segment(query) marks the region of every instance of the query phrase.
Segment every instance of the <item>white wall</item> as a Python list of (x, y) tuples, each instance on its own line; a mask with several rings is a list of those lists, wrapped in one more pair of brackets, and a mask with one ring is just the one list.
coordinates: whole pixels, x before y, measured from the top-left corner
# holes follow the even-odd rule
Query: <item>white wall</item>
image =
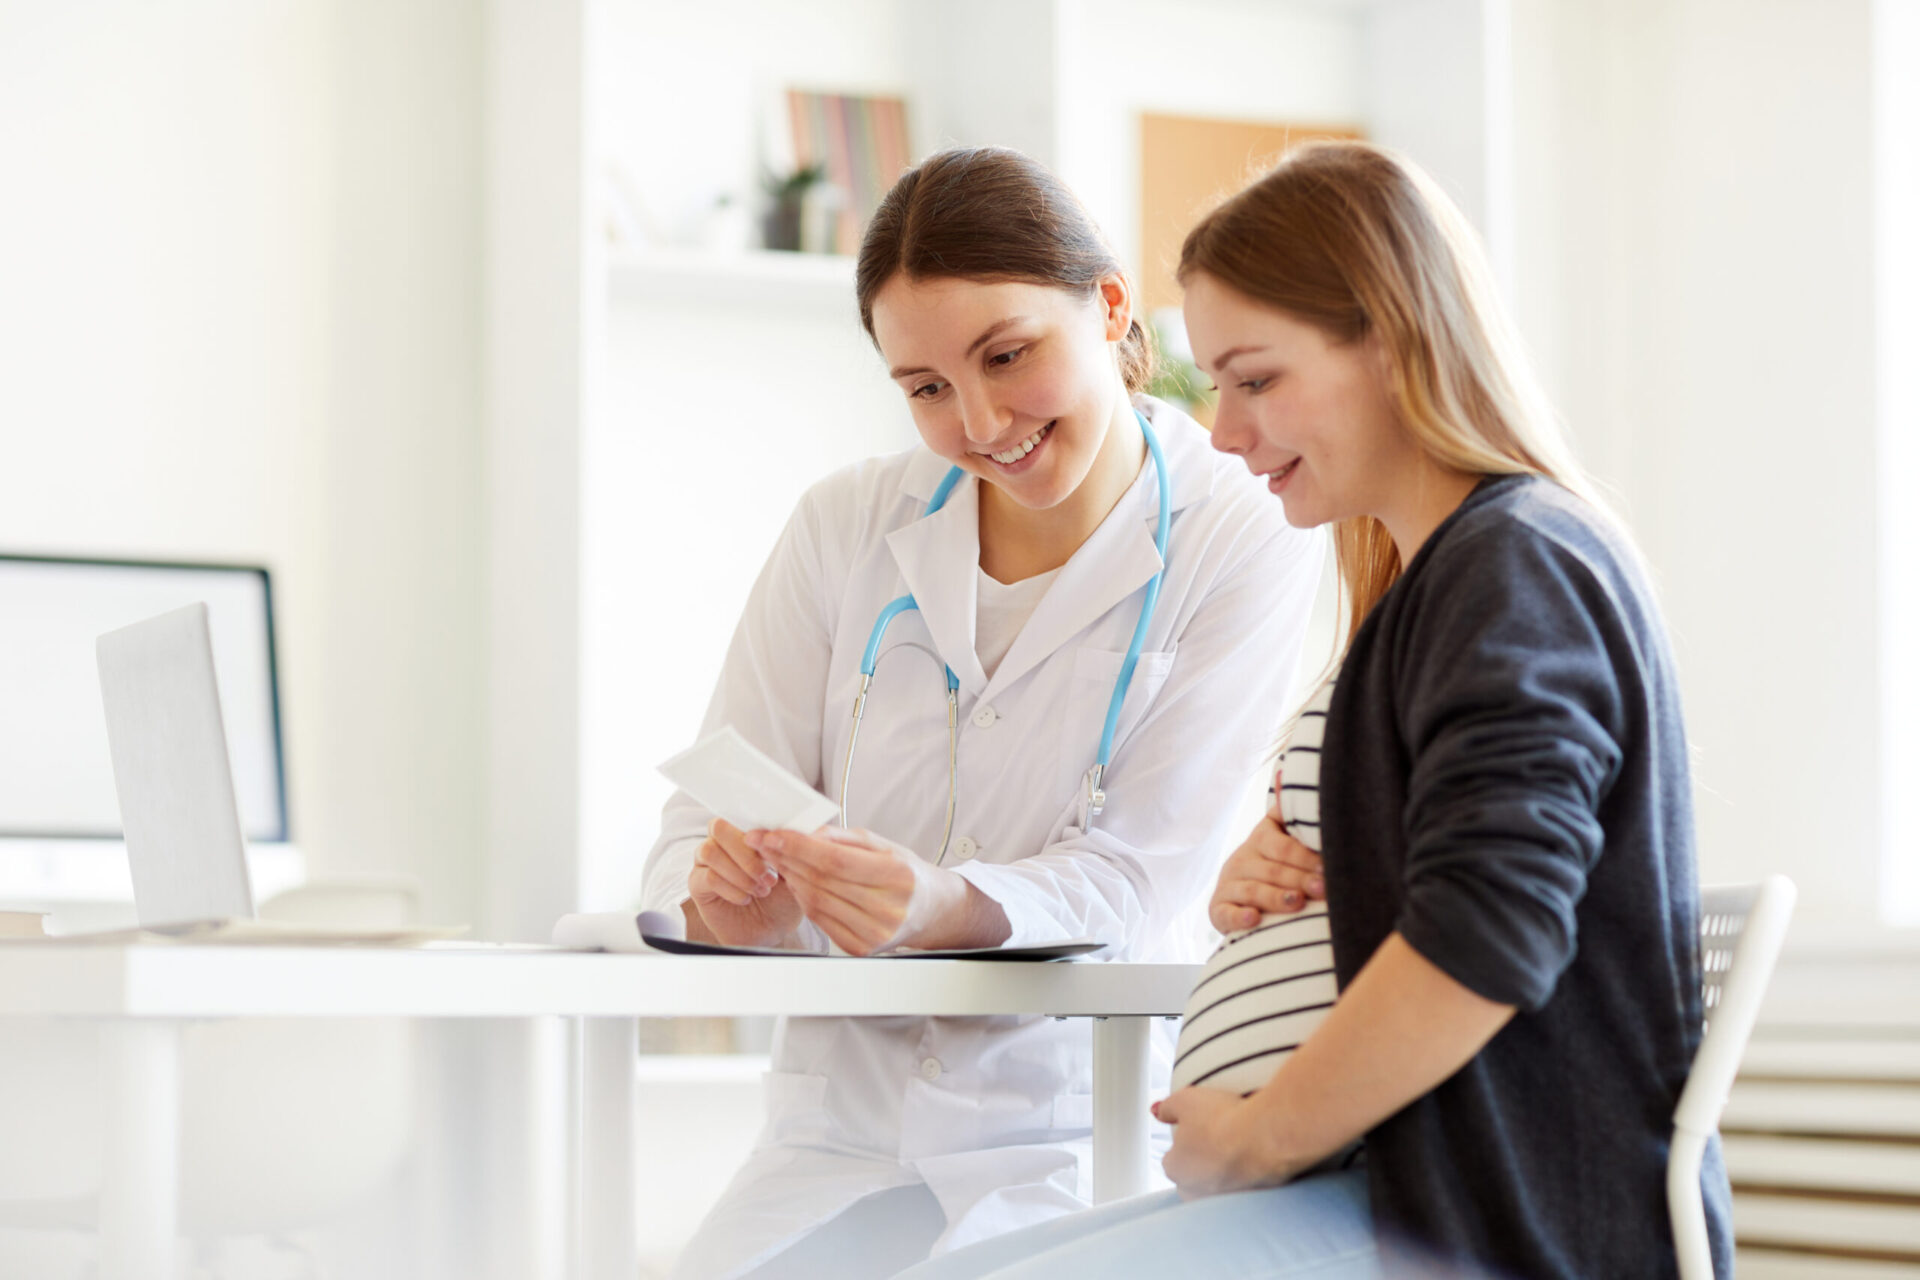
[(1695, 760), (1703, 877), (1720, 881), (1782, 870), (1799, 881), (1803, 922), (1865, 922), (1875, 917), (1878, 879), (1874, 370), (1870, 47), (1867, 0), (1802, 0), (1756, 5), (1736, 0), (1638, 0), (1605, 7), (1565, 1), (1518, 8), (1516, 37), (1524, 64), (1517, 97), (1520, 313), (1584, 454), (1616, 488), (1658, 576), (1681, 667)]
[(582, 900), (604, 908), (637, 898), (642, 858), (657, 836), (659, 814), (672, 788), (654, 770), (661, 760), (694, 742), (746, 595), (802, 492), (823, 475), (859, 458), (896, 451), (917, 442), (905, 404), (860, 330), (850, 282), (843, 293), (826, 299), (768, 299), (758, 304), (661, 306), (630, 297), (616, 298), (609, 320), (605, 413), (589, 441), (583, 496)]
[(1920, 44), (1920, 0), (1875, 0), (1873, 17), (1876, 167), (1875, 250), (1878, 260), (1876, 303), (1879, 472), (1879, 578), (1883, 609), (1879, 641), (1882, 721), (1880, 786), (1886, 911), (1896, 922), (1920, 926), (1920, 818), (1912, 803), (1912, 783), (1920, 774), (1920, 505), (1913, 502), (1913, 486), (1920, 473), (1920, 249), (1913, 232), (1920, 223)]
[(1192, 0), (1173, 6), (1162, 0), (1085, 0), (1074, 8), (1072, 79), (1061, 86), (1066, 100), (1059, 174), (1084, 200), (1129, 266), (1138, 269), (1140, 178), (1139, 116), (1141, 112), (1298, 124), (1352, 125), (1366, 120), (1364, 25), (1359, 13), (1337, 7), (1238, 0)]
[(1498, 276), (1505, 279), (1509, 239), (1507, 190), (1509, 105), (1506, 99), (1511, 64), (1500, 38), (1511, 21), (1506, 0), (1381, 0), (1367, 12), (1366, 68), (1367, 118), (1371, 138), (1411, 155), (1435, 178), (1484, 237)]
[(910, 125), (922, 153), (953, 146), (997, 145), (1015, 148), (1051, 166), (1057, 164), (1060, 151), (1061, 71), (1072, 50), (1066, 34), (1082, 0), (979, 0), (960, 6), (941, 0), (904, 0), (906, 48), (939, 51), (935, 56), (915, 59), (913, 113), (920, 118)]
[[(906, 407), (861, 330), (849, 271), (810, 285), (715, 279), (714, 287), (664, 290), (642, 273), (595, 291), (596, 387), (580, 448), (579, 799), (581, 904), (604, 909), (637, 898), (642, 867), (670, 789), (654, 766), (694, 741), (746, 594), (802, 492), (828, 472), (858, 459), (916, 443)], [(686, 234), (714, 192), (752, 193), (760, 161), (766, 107), (783, 121), (786, 85), (901, 93), (917, 81), (898, 6), (887, 0), (839, 0), (805, 9), (732, 0), (693, 9), (652, 0), (607, 5), (593, 47), (590, 98), (600, 154), (621, 164), (666, 231)], [(702, 128), (683, 136), (651, 125), (700, 102)]]
[[(904, 36), (909, 6), (892, 0), (811, 0), (803, 5), (752, 0), (605, 0), (595, 11), (593, 108), (602, 156), (622, 166), (644, 213), (666, 240), (692, 240), (715, 195), (732, 194), (758, 207), (764, 142), (787, 139), (786, 89), (897, 94), (918, 88), (930, 74), (925, 60), (914, 57)], [(679, 127), (658, 127), (670, 119)]]
[(1054, 0), (1044, 4), (1013, 0), (961, 6), (918, 0), (909, 32), (921, 45), (941, 48), (947, 55), (912, 70), (933, 145), (1005, 145), (1018, 147), (1046, 163), (1079, 195), (1127, 265), (1138, 268), (1140, 179), (1138, 118), (1141, 112), (1301, 124), (1353, 125), (1366, 117), (1364, 15), (1360, 5), (1232, 0)]
[(333, 80), (337, 187), (330, 266), (337, 288), (329, 346), (330, 398), (327, 434), (328, 629), (321, 641), (332, 667), (316, 697), (321, 748), (331, 768), (310, 825), (323, 868), (408, 869), (424, 878), (430, 910), (444, 920), (474, 920), (479, 882), (482, 627), (481, 514), (483, 453), (479, 419), (479, 50), (482, 34), (477, 7), (463, 0), (335, 0)]
[(15, 550), (259, 561), (272, 567), (279, 600), (292, 820), (316, 874), (407, 870), (423, 876), (437, 918), (469, 919), (475, 889), (478, 615), (476, 388), (477, 18), (458, 0), (387, 6), (374, 0), (59, 4), (0, 2), (0, 281), (0, 546)]
[(580, 437), (596, 350), (588, 275), (596, 262), (586, 84), (587, 4), (539, 0), (488, 0), (484, 63), (485, 314), (483, 348), (486, 474), (485, 885), (481, 924), (487, 936), (544, 942), (557, 916), (578, 908), (579, 530)]

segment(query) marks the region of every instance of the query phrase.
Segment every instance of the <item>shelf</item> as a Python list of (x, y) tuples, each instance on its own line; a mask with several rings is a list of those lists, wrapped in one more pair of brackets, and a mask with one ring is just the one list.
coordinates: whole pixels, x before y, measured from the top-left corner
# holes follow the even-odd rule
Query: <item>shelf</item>
[(663, 249), (615, 249), (608, 252), (607, 277), (610, 296), (626, 300), (653, 302), (733, 304), (743, 303), (799, 305), (854, 310), (854, 259), (845, 256), (760, 250), (735, 253), (718, 253)]

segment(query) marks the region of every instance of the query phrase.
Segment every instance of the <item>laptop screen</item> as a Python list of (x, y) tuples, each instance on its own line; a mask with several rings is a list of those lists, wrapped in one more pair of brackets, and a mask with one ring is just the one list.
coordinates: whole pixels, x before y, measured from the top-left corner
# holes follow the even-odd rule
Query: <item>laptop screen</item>
[(216, 675), (243, 831), (248, 841), (284, 841), (288, 834), (269, 572), (259, 567), (170, 564), (0, 555), (0, 838), (120, 838), (120, 822), (95, 656), (96, 636), (195, 602), (207, 603)]

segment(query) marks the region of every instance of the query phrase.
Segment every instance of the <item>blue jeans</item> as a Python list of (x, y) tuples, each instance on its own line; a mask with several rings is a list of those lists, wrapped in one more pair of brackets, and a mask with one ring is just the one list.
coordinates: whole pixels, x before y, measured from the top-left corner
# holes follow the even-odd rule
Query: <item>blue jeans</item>
[(960, 1249), (902, 1272), (897, 1280), (1059, 1280), (1076, 1276), (1139, 1276), (1169, 1279), (1198, 1275), (1221, 1280), (1276, 1280), (1283, 1277), (1310, 1277), (1314, 1280), (1378, 1280), (1382, 1273), (1373, 1233), (1364, 1169), (1312, 1175), (1281, 1187), (1207, 1197), (1183, 1203), (1173, 1191), (1150, 1194), (1070, 1215)]

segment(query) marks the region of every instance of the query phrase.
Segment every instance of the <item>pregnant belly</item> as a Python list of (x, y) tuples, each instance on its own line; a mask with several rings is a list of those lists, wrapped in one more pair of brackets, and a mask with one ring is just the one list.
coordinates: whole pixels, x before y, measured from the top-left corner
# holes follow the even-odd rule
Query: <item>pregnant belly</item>
[(1229, 936), (1212, 957), (1188, 1001), (1179, 1038), (1171, 1083), (1177, 1089), (1195, 1085), (1229, 1090), (1244, 1095), (1258, 1089), (1323, 1020), (1338, 996), (1325, 905), (1318, 904), (1295, 915), (1268, 915), (1254, 928)]

